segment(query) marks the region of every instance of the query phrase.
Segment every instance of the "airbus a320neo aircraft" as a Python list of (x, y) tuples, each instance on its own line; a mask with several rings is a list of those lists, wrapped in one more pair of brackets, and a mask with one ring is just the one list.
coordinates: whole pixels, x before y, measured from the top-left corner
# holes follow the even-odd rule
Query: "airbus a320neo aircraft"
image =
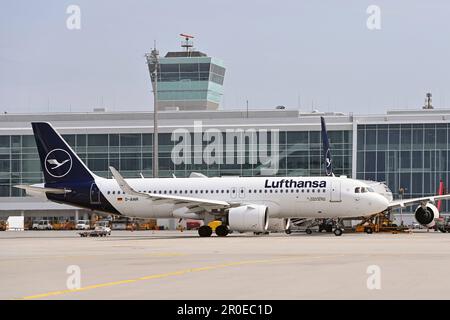
[[(422, 202), (418, 209), (423, 211), (424, 216), (435, 216), (433, 206), (427, 201), (449, 198), (450, 195), (428, 197), (389, 202), (386, 198), (375, 192), (367, 183), (344, 177), (226, 177), (209, 178), (199, 175), (194, 178), (150, 178), (124, 179), (116, 169), (110, 168), (115, 179), (105, 179), (92, 173), (66, 142), (53, 128), (49, 123), (36, 122), (32, 126), (46, 183), (16, 186), (26, 190), (27, 194), (44, 196), (51, 201), (107, 213), (142, 218), (186, 218), (204, 220), (206, 224), (199, 229), (199, 235), (203, 237), (211, 236), (213, 230), (206, 223), (215, 219), (220, 219), (223, 223), (215, 231), (218, 236), (226, 236), (229, 230), (247, 232), (269, 232), (273, 221), (283, 220), (287, 229), (290, 218), (339, 218), (371, 215), (386, 210), (390, 207), (403, 206), (413, 203)], [(339, 226), (335, 230), (335, 235), (341, 235), (342, 231)]]

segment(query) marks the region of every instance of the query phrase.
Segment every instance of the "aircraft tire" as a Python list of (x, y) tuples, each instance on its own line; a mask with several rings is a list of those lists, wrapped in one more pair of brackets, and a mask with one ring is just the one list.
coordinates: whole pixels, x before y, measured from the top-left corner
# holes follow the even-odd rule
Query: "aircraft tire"
[(215, 231), (216, 235), (220, 237), (224, 237), (228, 235), (229, 231), (228, 227), (224, 225), (220, 225), (216, 227)]
[(373, 233), (373, 229), (371, 227), (367, 227), (365, 231), (366, 231), (367, 234), (372, 234)]
[(305, 232), (307, 232), (305, 233), (309, 235), (312, 234), (312, 230), (308, 228), (307, 228)]
[(199, 228), (198, 231), (200, 237), (210, 237), (212, 234), (212, 230), (210, 226), (204, 225)]
[(335, 236), (341, 236), (343, 232), (342, 229), (338, 228), (337, 227), (334, 231)]

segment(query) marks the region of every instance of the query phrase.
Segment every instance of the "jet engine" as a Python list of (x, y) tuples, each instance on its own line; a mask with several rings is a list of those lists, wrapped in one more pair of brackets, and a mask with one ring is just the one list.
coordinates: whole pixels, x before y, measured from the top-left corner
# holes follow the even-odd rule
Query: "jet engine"
[(249, 231), (256, 232), (266, 232), (268, 228), (269, 221), (268, 216), (268, 207), (263, 205), (246, 205), (230, 209), (228, 215), (228, 220), (229, 228), (234, 231), (240, 231), (245, 232)]
[(430, 203), (426, 203), (428, 204), (419, 205), (415, 211), (415, 218), (418, 223), (429, 228), (430, 228), (434, 227), (436, 218), (439, 218), (439, 211), (436, 206)]
[(289, 229), (291, 221), (289, 220), (291, 219), (277, 218), (270, 218), (269, 221), (267, 230), (271, 232), (284, 232), (288, 229)]

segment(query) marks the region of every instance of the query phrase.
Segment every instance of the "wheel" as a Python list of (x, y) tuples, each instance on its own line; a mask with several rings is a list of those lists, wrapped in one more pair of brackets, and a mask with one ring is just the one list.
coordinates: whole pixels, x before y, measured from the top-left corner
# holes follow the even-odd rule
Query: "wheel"
[(367, 234), (372, 234), (373, 232), (373, 231), (372, 227), (366, 227), (366, 230), (365, 230)]
[(216, 235), (220, 237), (224, 237), (228, 235), (229, 231), (228, 227), (224, 225), (220, 225), (216, 227), (215, 231)]
[(343, 232), (342, 229), (338, 228), (337, 227), (334, 231), (335, 236), (341, 236)]
[(306, 228), (306, 234), (310, 235), (311, 233), (312, 235), (312, 230), (308, 228), (307, 230)]
[(289, 229), (286, 229), (285, 232), (286, 234), (290, 234), (293, 232)]
[(204, 225), (199, 228), (198, 231), (200, 237), (210, 237), (212, 234), (212, 230), (210, 226)]

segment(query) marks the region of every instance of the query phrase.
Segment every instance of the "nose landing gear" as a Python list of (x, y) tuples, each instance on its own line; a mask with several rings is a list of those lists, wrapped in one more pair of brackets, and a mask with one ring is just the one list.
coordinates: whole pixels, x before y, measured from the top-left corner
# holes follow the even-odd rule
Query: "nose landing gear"
[(344, 231), (344, 226), (341, 219), (336, 219), (335, 221), (336, 225), (334, 230), (333, 232), (336, 237), (340, 237)]

